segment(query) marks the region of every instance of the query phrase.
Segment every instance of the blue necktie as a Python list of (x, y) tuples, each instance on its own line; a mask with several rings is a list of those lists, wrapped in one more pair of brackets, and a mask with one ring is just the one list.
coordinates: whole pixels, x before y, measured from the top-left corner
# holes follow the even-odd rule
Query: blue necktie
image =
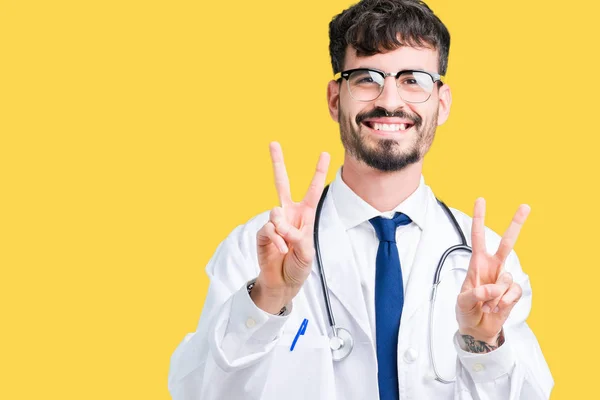
[(398, 250), (396, 243), (396, 227), (410, 224), (411, 220), (406, 214), (396, 213), (393, 219), (378, 217), (372, 218), (370, 222), (374, 228), (380, 241), (376, 259), (375, 300), (377, 356), (378, 364), (378, 380), (380, 396), (380, 400), (399, 400), (397, 357), (398, 334), (404, 299), (403, 288), (403, 282)]

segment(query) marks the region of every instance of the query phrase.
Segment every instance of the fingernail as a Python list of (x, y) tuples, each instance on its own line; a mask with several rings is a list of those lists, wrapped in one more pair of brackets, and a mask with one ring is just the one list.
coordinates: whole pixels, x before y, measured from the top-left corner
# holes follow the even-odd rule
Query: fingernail
[(284, 245), (282, 246), (281, 246), (280, 250), (283, 254), (287, 254), (288, 250), (288, 247)]
[(273, 223), (277, 225), (278, 224), (281, 222), (281, 217), (279, 216), (277, 216), (273, 218)]
[(497, 313), (499, 311), (499, 307), (495, 307), (493, 311), (495, 313)]
[(489, 305), (485, 304), (484, 306), (483, 304), (482, 311), (485, 313), (489, 313), (491, 308), (490, 307)]

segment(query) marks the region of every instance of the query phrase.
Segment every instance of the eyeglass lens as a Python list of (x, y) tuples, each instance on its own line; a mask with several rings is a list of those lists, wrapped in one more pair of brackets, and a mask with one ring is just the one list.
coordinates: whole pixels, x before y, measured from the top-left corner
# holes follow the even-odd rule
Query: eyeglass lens
[[(433, 90), (434, 82), (431, 76), (427, 73), (416, 71), (405, 71), (397, 78), (396, 82), (400, 96), (404, 101), (417, 103), (426, 101), (430, 96)], [(353, 71), (348, 78), (348, 87), (353, 98), (360, 101), (371, 101), (376, 99), (383, 91), (385, 79), (379, 72), (367, 70)]]

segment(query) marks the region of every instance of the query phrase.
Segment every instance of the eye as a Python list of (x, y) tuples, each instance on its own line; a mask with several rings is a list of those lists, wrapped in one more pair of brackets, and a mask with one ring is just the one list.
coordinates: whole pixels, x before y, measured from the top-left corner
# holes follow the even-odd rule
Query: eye
[(382, 82), (380, 76), (376, 73), (371, 71), (365, 70), (360, 70), (362, 71), (357, 71), (351, 74), (349, 80), (350, 84), (356, 86), (368, 87), (381, 86)]
[(370, 77), (362, 77), (358, 79), (357, 79), (356, 83), (360, 84), (367, 83), (375, 83), (375, 82), (372, 77), (368, 76)]
[(406, 85), (416, 85), (418, 84), (417, 80), (411, 77), (409, 79), (408, 77), (401, 80), (401, 84)]

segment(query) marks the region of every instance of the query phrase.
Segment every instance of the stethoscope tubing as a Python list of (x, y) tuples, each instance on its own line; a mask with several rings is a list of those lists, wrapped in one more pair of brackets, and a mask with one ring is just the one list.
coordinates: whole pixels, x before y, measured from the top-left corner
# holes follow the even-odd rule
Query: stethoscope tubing
[[(436, 380), (442, 383), (448, 384), (454, 381), (442, 378), (438, 372), (433, 353), (433, 331), (435, 322), (433, 316), (437, 292), (437, 288), (440, 282), (442, 268), (447, 257), (455, 251), (466, 251), (472, 254), (472, 248), (468, 246), (466, 238), (456, 219), (449, 208), (440, 200), (436, 199), (448, 217), (460, 239), (460, 244), (450, 247), (442, 254), (435, 271), (431, 296), (430, 301), (429, 330), (429, 354)], [(318, 203), (316, 211), (313, 236), (317, 263), (319, 271), (329, 323), (332, 329), (333, 337), (338, 338), (338, 329), (336, 325), (334, 315), (332, 310), (328, 287), (322, 261), (319, 240), (319, 228), (321, 213), (327, 193), (330, 185), (326, 185)], [(334, 353), (334, 360), (339, 361), (347, 357), (352, 350), (353, 342), (351, 335), (347, 330), (343, 330), (348, 337), (345, 342), (342, 340), (342, 346), (349, 345), (350, 347), (343, 357), (336, 359), (335, 353), (338, 349), (331, 349)]]
[(329, 189), (329, 184), (324, 189), (324, 190), (318, 203), (316, 211), (313, 236), (315, 249), (318, 268), (320, 273), (323, 292), (325, 293), (324, 297), (328, 315), (329, 323), (333, 330), (333, 335), (337, 336), (335, 320), (333, 315), (327, 282), (323, 267), (319, 242), (319, 227), (321, 212), (327, 193)]

